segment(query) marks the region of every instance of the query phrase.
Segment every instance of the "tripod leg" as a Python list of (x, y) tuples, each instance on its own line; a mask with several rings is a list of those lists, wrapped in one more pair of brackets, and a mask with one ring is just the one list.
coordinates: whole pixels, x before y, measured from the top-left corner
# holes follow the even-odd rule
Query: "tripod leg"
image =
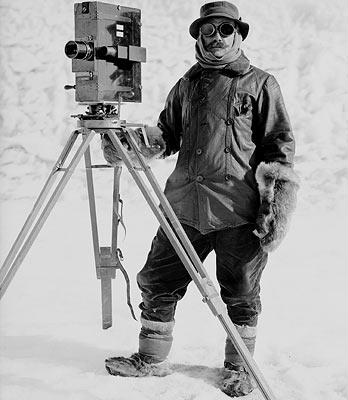
[[(139, 172), (135, 169), (131, 160), (116, 134), (112, 132), (108, 134), (111, 140), (152, 210), (160, 223), (166, 234), (184, 265), (203, 296), (203, 300), (207, 303), (213, 313), (219, 320), (244, 361), (248, 370), (255, 380), (261, 392), (266, 400), (275, 400), (275, 397), (243, 341), (234, 325), (229, 318), (224, 305), (217, 291), (205, 270), (200, 260), (175, 214), (141, 153), (132, 135), (128, 133), (128, 141), (134, 151), (141, 166), (164, 210), (165, 214), (162, 213), (141, 177)], [(166, 216), (170, 221), (171, 225), (167, 222)]]
[(100, 273), (101, 288), (102, 300), (102, 325), (103, 329), (107, 329), (112, 326), (112, 286), (111, 277), (109, 271), (109, 269), (105, 268), (101, 268)]
[(127, 303), (129, 307), (132, 317), (137, 320), (131, 303), (130, 286), (130, 280), (126, 270), (122, 265), (121, 260), (123, 260), (121, 251), (118, 247), (118, 230), (120, 222), (125, 229), (123, 222), (122, 217), (122, 208), (120, 214), (120, 178), (122, 170), (122, 166), (118, 166), (114, 168), (114, 176), (113, 199), (113, 204), (112, 227), (112, 238), (111, 251), (112, 257), (116, 263), (117, 269), (119, 269), (123, 275), (126, 283), (127, 293)]
[(120, 198), (120, 178), (122, 170), (122, 167), (114, 167), (114, 172), (113, 195), (113, 202), (112, 225), (112, 241), (111, 250), (112, 254), (117, 254), (118, 242), (118, 228), (120, 220), (119, 206)]
[(84, 154), (85, 162), (86, 173), (87, 185), (89, 204), (91, 224), (93, 244), (94, 253), (96, 269), (100, 268), (100, 252), (98, 232), (96, 211), (95, 196), (93, 180), (93, 175), (91, 161), (90, 149), (88, 146)]
[[(84, 155), (85, 157), (85, 161), (87, 184), (89, 203), (91, 224), (95, 262), (97, 277), (101, 282), (102, 318), (102, 326), (104, 330), (112, 326), (112, 292), (111, 279), (115, 278), (116, 265), (112, 266), (110, 250), (109, 248), (100, 248), (99, 241), (97, 221), (95, 197), (95, 193), (94, 189), (91, 156), (89, 146)], [(115, 198), (113, 202), (115, 204)]]
[[(59, 197), (69, 180), (81, 158), (89, 145), (95, 134), (91, 129), (86, 136), (83, 142), (79, 147), (65, 171), (63, 177), (62, 177), (47, 203), (44, 209), (38, 218), (36, 223), (28, 236), (21, 249), (8, 270), (0, 284), (0, 299), (2, 298), (19, 267), (31, 247), (57, 201)], [(71, 146), (68, 150), (66, 146), (67, 155), (71, 148)]]
[(63, 150), (53, 168), (33, 207), (22, 228), (11, 248), (0, 270), (0, 282), (2, 282), (6, 275), (24, 240), (32, 225), (36, 218), (56, 179), (59, 168), (63, 165), (75, 142), (78, 136), (78, 132), (74, 130), (69, 138)]

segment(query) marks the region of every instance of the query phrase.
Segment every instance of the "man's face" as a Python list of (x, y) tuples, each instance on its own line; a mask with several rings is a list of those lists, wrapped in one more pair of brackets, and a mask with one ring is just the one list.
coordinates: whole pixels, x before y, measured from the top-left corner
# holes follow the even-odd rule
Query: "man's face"
[[(216, 28), (214, 34), (210, 36), (206, 36), (202, 34), (202, 38), (203, 44), (206, 50), (210, 52), (215, 56), (220, 58), (224, 56), (232, 46), (234, 41), (234, 33), (228, 36), (222, 37), (219, 32)], [(206, 20), (206, 23), (211, 23), (217, 27), (224, 22), (233, 23), (230, 19), (223, 17), (217, 17)]]

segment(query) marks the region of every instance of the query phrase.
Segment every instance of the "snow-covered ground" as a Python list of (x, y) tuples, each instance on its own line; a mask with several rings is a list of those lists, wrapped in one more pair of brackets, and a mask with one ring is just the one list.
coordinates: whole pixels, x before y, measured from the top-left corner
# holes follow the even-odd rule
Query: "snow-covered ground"
[[(245, 20), (251, 24), (251, 31), (244, 48), (254, 64), (273, 73), (280, 82), (297, 139), (297, 168), (302, 180), (299, 203), (289, 234), (279, 250), (272, 254), (262, 281), (263, 312), (260, 319), (256, 360), (279, 400), (342, 400), (348, 398), (347, 377), (347, 137), (347, 3), (343, 0), (322, 1), (306, 0), (251, 0), (247, 2), (236, 1)], [(5, 400), (20, 399), (123, 400), (211, 400), (227, 398), (217, 387), (223, 356), (225, 334), (193, 285), (178, 307), (173, 348), (170, 357), (175, 373), (165, 378), (130, 379), (107, 376), (103, 358), (117, 354), (126, 355), (136, 350), (139, 323), (132, 320), (125, 302), (125, 284), (120, 274), (114, 283), (114, 326), (105, 332), (101, 328), (99, 281), (95, 277), (90, 226), (84, 172), (81, 164), (48, 220), (0, 304), (0, 399)], [(69, 116), (84, 109), (74, 103), (73, 94), (62, 90), (64, 84), (73, 82), (70, 65), (63, 52), (64, 44), (73, 37), (73, 0), (32, 2), (2, 0), (0, 22), (1, 109), (0, 170), (1, 193), (0, 214), (0, 260), (4, 260), (52, 166), (75, 123)], [(130, 0), (122, 4), (141, 8), (143, 13), (143, 44), (148, 50), (148, 63), (143, 66), (144, 102), (140, 105), (124, 106), (124, 117), (131, 121), (154, 123), (171, 86), (194, 61), (193, 42), (186, 30), (199, 13), (200, 1)], [(131, 280), (133, 305), (141, 301), (134, 279), (147, 254), (157, 223), (126, 172), (123, 173), (121, 186), (128, 235), (120, 243)], [(111, 171), (95, 171), (101, 245), (108, 245), (111, 219)], [(174, 166), (175, 159), (154, 163), (153, 169), (162, 185)], [(214, 258), (211, 254), (206, 263), (207, 270), (214, 276)], [(101, 157), (97, 140), (92, 151), (94, 158)], [(245, 399), (262, 399), (257, 391)]]
[[(87, 202), (76, 195), (68, 195), (55, 209), (2, 301), (1, 308), (1, 399), (130, 399), (134, 400), (151, 399), (223, 399), (228, 398), (216, 387), (223, 358), (224, 332), (217, 320), (203, 303), (197, 290), (192, 284), (186, 297), (178, 307), (173, 348), (170, 359), (174, 366), (174, 373), (168, 377), (139, 379), (110, 377), (105, 373), (103, 362), (105, 357), (118, 354), (126, 355), (137, 349), (138, 323), (132, 320), (125, 302), (125, 284), (120, 274), (114, 283), (114, 326), (105, 332), (101, 330), (99, 282), (95, 278)], [(271, 258), (263, 277), (262, 287), (263, 313), (260, 321), (256, 359), (278, 399), (297, 400), (342, 400), (347, 398), (346, 375), (346, 268), (346, 239), (343, 219), (337, 219), (337, 212), (328, 212), (319, 219), (317, 213), (297, 213), (286, 242)], [(133, 304), (138, 304), (140, 300), (135, 284), (135, 274), (142, 264), (157, 224), (139, 194), (126, 203), (125, 216), (128, 229), (126, 240), (119, 244), (125, 256), (125, 266), (131, 275)], [(30, 207), (29, 201), (16, 200), (4, 204), (2, 210), (3, 219), (1, 233), (3, 249), (8, 248)], [(110, 215), (109, 204), (101, 198), (98, 204), (101, 216)], [(214, 256), (205, 263), (208, 270), (214, 276)], [(248, 399), (262, 399), (261, 394), (255, 393)], [(108, 244), (106, 233), (102, 243)]]

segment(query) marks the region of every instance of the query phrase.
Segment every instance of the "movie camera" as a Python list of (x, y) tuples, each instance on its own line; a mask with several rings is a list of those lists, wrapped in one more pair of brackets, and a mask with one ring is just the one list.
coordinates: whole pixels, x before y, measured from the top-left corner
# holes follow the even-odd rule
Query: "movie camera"
[(82, 2), (74, 5), (75, 27), (75, 39), (66, 43), (65, 48), (65, 53), (72, 61), (72, 70), (75, 74), (75, 86), (66, 85), (65, 89), (76, 89), (75, 100), (79, 103), (84, 104), (128, 102), (141, 102), (142, 98), (141, 73), (141, 63), (146, 61), (146, 49), (141, 46), (141, 10), (100, 2)]

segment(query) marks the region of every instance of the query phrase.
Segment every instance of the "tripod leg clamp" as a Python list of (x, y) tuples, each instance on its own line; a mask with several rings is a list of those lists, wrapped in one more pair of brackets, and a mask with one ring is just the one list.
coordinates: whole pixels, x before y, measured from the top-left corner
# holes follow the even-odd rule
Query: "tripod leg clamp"
[(206, 303), (210, 308), (214, 315), (215, 316), (222, 315), (225, 311), (225, 306), (220, 297), (213, 283), (209, 278), (205, 277), (206, 278), (202, 278), (201, 282), (202, 292), (204, 293), (202, 301)]

